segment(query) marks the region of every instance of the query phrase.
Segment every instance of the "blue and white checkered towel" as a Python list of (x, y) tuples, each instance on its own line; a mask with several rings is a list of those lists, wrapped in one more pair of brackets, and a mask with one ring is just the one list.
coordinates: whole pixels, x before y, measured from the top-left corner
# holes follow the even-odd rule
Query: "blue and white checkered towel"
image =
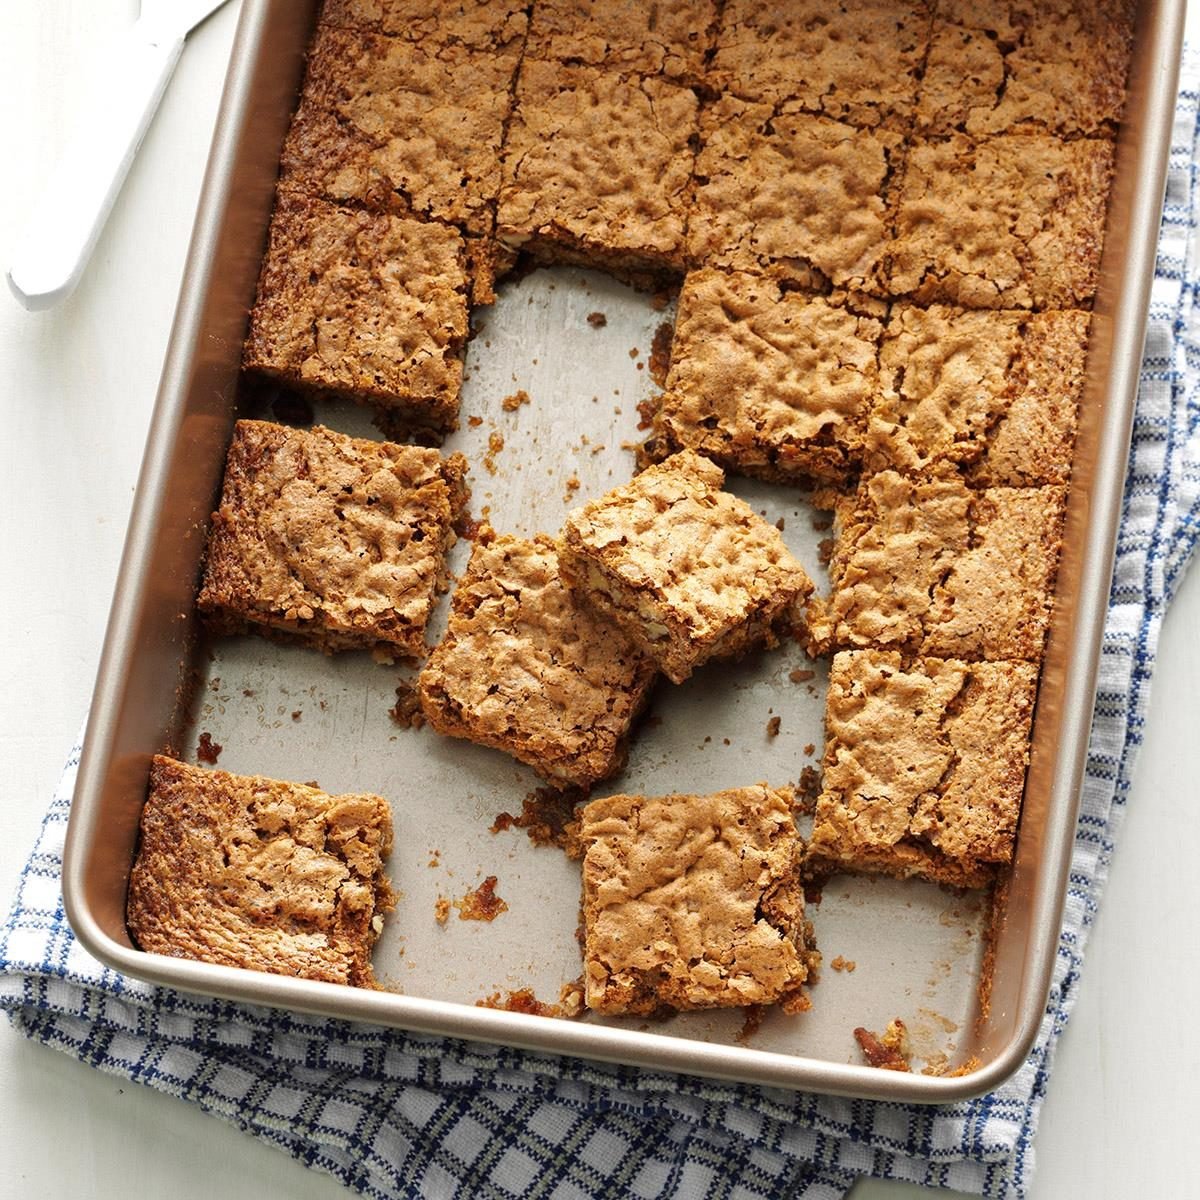
[(1001, 1197), (1023, 1196), (1032, 1171), (1032, 1140), (1055, 1048), (1073, 1006), (1084, 947), (1112, 854), (1143, 726), (1160, 623), (1200, 532), (1200, 218), (1198, 96), (1200, 57), (1185, 57), (1133, 442), (1084, 792), (1056, 969), (1037, 1043), (1024, 1067), (997, 1092), (960, 1105), (934, 1108), (838, 1099), (654, 1073), (205, 1000), (132, 981), (100, 966), (78, 947), (64, 918), (60, 889), (61, 852), (79, 751), (73, 753), (0, 935), (0, 1003), (23, 1033), (111, 1073), (181, 1096), (373, 1197), (598, 1198), (710, 1196), (724, 1199), (841, 1197), (859, 1175), (870, 1174)]

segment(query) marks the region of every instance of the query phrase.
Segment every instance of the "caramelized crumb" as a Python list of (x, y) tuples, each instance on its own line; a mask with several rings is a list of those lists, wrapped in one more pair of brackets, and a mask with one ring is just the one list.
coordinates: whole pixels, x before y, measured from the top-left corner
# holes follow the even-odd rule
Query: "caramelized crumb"
[(302, 717), (302, 710), (293, 710), (291, 713), (291, 720), (294, 722), (299, 722)]
[(483, 424), (483, 419), (476, 415), (468, 417), (468, 425), (473, 428), (476, 428)]
[(574, 494), (580, 487), (581, 483), (577, 476), (573, 475), (565, 481), (564, 502), (568, 502)]
[(832, 528), (833, 523), (832, 516), (825, 514), (821, 514), (813, 517), (811, 521), (811, 526), (814, 531), (819, 532), (824, 532)]
[(786, 529), (786, 523), (785, 518), (781, 516), (775, 523), (775, 527), (782, 532)]
[(821, 789), (821, 778), (820, 773), (813, 765), (805, 765), (802, 770), (796, 786), (796, 810), (807, 814), (814, 810), (816, 801)]
[(767, 1006), (759, 1004), (753, 1004), (746, 1007), (742, 1029), (735, 1035), (735, 1039), (739, 1044), (746, 1045), (753, 1036), (759, 1031), (766, 1015)]
[(882, 1038), (860, 1026), (854, 1030), (854, 1035), (869, 1065), (881, 1069), (909, 1073), (910, 1067), (906, 1028), (900, 1019), (891, 1020)]
[(516, 392), (506, 397), (502, 401), (501, 406), (504, 411), (513, 412), (517, 411), (521, 406), (530, 404), (531, 399), (527, 391), (521, 389)]
[(483, 460), (483, 464), (490, 474), (496, 475), (496, 465), (495, 456), (503, 450), (505, 443), (503, 435), (498, 430), (493, 430), (488, 436), (488, 451)]
[(434, 908), (435, 918), (438, 923), (444, 925), (448, 919), (451, 905), (449, 899), (445, 897), (437, 897)]
[(833, 970), (841, 972), (853, 973), (856, 968), (856, 960), (846, 960), (843, 956), (839, 955), (830, 961), (830, 966)]
[(388, 715), (398, 727), (410, 729), (420, 729), (425, 723), (425, 718), (420, 706), (418, 692), (411, 682), (404, 681), (395, 688), (396, 703), (388, 710)]
[(595, 311), (588, 314), (587, 319), (588, 324), (597, 329), (607, 326), (607, 318), (605, 313), (600, 311)]
[(576, 805), (586, 799), (588, 794), (584, 789), (570, 788), (562, 791), (549, 787), (540, 787), (524, 796), (521, 815), (502, 812), (498, 814), (489, 830), (494, 833), (514, 828), (525, 829), (530, 840), (536, 846), (555, 846), (563, 850), (572, 858), (582, 858), (583, 849), (578, 843), (578, 823), (575, 817)]
[(452, 903), (458, 910), (459, 920), (473, 920), (492, 921), (499, 915), (509, 909), (507, 903), (495, 893), (497, 877), (493, 875), (487, 877), (478, 887)]
[(815, 677), (815, 671), (808, 669), (797, 669), (789, 672), (788, 678), (791, 683), (798, 683), (807, 682)]
[(807, 757), (811, 757), (815, 752), (815, 744), (811, 743), (807, 743), (803, 748), (803, 752)]
[(774, 738), (779, 735), (781, 726), (781, 718), (778, 716), (774, 716), (767, 722), (766, 733), (769, 738)]
[(821, 564), (826, 566), (830, 563), (835, 546), (835, 542), (833, 538), (824, 538), (818, 544), (818, 557)]
[(637, 359), (640, 353), (640, 349), (636, 347), (632, 347), (628, 352), (631, 359)]
[(196, 754), (199, 761), (211, 765), (215, 765), (223, 749), (221, 744), (214, 742), (209, 732), (203, 731), (199, 736)]
[(651, 375), (660, 388), (665, 386), (670, 364), (673, 335), (673, 325), (669, 322), (661, 322), (653, 335), (649, 363)]

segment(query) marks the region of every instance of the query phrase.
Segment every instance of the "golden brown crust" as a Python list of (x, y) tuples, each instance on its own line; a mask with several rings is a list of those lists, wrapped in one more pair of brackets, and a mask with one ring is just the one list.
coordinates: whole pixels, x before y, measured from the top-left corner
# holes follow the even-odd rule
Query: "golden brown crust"
[(509, 246), (551, 261), (582, 261), (623, 271), (675, 272), (683, 267), (684, 233), (694, 156), (693, 142), (697, 126), (697, 100), (693, 92), (661, 80), (525, 58), (502, 163), (502, 182), (496, 235)]
[(684, 447), (698, 451), (727, 469), (772, 480), (845, 479), (861, 455), (867, 412), (878, 387), (877, 352), (882, 326), (877, 320), (856, 315), (840, 303), (786, 289), (767, 277), (702, 268), (687, 275), (680, 295), (667, 389), (658, 397), (654, 423), (655, 455), (660, 458)]
[(437, 450), (350, 438), (319, 426), (304, 431), (262, 421), (238, 421), (228, 453), (221, 502), (212, 519), (205, 573), (197, 604), (211, 626), (223, 632), (251, 630), (295, 636), (326, 650), (359, 647), (412, 657), (425, 653), (424, 632), (436, 592), (445, 588), (445, 554), (455, 540), (453, 526), (465, 505), (464, 461), (459, 455), (443, 461)]
[(595, 609), (620, 625), (675, 683), (683, 682), (698, 665), (712, 658), (733, 656), (766, 639), (774, 622), (798, 599), (803, 599), (813, 590), (811, 580), (788, 551), (778, 530), (742, 501), (721, 489), (724, 474), (714, 463), (686, 449), (567, 515), (559, 550), (564, 575)]
[(802, 847), (791, 812), (793, 791), (758, 785), (708, 795), (612, 796), (591, 802), (582, 812), (584, 950), (587, 1007), (603, 1013), (653, 1013), (663, 1008), (684, 1009), (772, 1004), (797, 994), (810, 972), (802, 890), (797, 869)]
[(1063, 487), (970, 489), (959, 476), (915, 480), (887, 470), (864, 480), (855, 496), (840, 497), (836, 511), (836, 538), (830, 568), (832, 591), (828, 601), (810, 614), (810, 635), (816, 644), (837, 647), (877, 647), (971, 659), (1040, 661), (1051, 611), (1065, 509)]
[(279, 192), (243, 357), (243, 366), (303, 389), (332, 392), (398, 412), (415, 424), (440, 429), (452, 426), (457, 415), (462, 373), (461, 351), (468, 332), (467, 307), (468, 278), (462, 237), (445, 225), (338, 207), (285, 188)]
[(504, 53), (521, 49), (528, 23), (528, 0), (324, 0), (319, 19), (325, 24), (383, 34), (429, 45), (461, 44), (474, 50)]
[(961, 468), (976, 485), (1028, 486), (1069, 481), (1091, 316), (1081, 311), (1024, 312), (1009, 310), (965, 310), (939, 305), (923, 308), (905, 303), (894, 305), (880, 347), (880, 394), (872, 409), (865, 460), (869, 470), (895, 469), (918, 474), (948, 466)]
[(782, 110), (725, 96), (706, 109), (701, 121), (702, 147), (696, 162), (697, 187), (688, 232), (688, 254), (693, 264), (774, 273), (817, 291), (829, 285), (881, 295), (879, 272), (892, 223), (889, 210), (892, 172), (901, 147), (900, 135), (886, 130), (858, 130), (850, 125), (786, 108)]
[(791, 101), (808, 111), (869, 128), (884, 122), (903, 130), (911, 119), (920, 70), (929, 44), (930, 8), (923, 0), (731, 0), (723, 8), (717, 46), (708, 75), (708, 84), (719, 92), (773, 104)]
[(1132, 0), (1022, 0), (1018, 3), (982, 5), (971, 1), (941, 6), (934, 28), (917, 110), (917, 128), (934, 135), (961, 131), (977, 137), (1006, 132), (1035, 132), (1113, 136), (1122, 114), (1136, 5)]
[(141, 840), (129, 883), (127, 919), (131, 934), (144, 951), (355, 986), (374, 986), (369, 955), (381, 925), (381, 914), (394, 903), (382, 866), (393, 841), (388, 802), (369, 794), (331, 796), (310, 786), (193, 767), (159, 755), (152, 762), (148, 797), (141, 819)]
[(869, 650), (838, 653), (833, 660), (827, 701), (823, 791), (818, 799), (807, 863), (809, 871), (857, 870), (923, 878), (963, 886), (984, 886), (994, 878), (997, 867), (1011, 860), (1021, 803), (1038, 672), (1037, 664), (1012, 662), (970, 663), (924, 657), (906, 664), (898, 653)]
[(525, 762), (555, 786), (588, 786), (616, 772), (623, 764), (629, 728), (646, 701), (655, 673), (653, 664), (613, 628), (580, 603), (561, 580), (554, 545), (548, 538), (497, 537), (476, 543), (465, 574), (454, 594), (448, 630), (420, 676), (421, 704), (431, 725), (439, 732), (500, 749)]
[(1095, 292), (1113, 164), (1113, 143), (1098, 139), (1063, 141), (1047, 136), (1003, 135), (976, 142), (957, 134), (940, 142), (915, 140), (909, 149), (896, 214), (896, 235), (888, 250), (888, 287), (893, 295), (909, 295), (919, 303), (948, 302), (971, 308), (1089, 308)]
[(532, 11), (527, 52), (533, 58), (577, 64), (697, 83), (703, 77), (705, 57), (715, 34), (717, 5), (714, 0), (658, 0), (650, 5), (641, 0), (539, 0)]
[(519, 59), (520, 41), (499, 52), (470, 49), (458, 43), (439, 47), (340, 28), (319, 27), (309, 50), (307, 71), (300, 104), (281, 153), (281, 176), (286, 184), (337, 203), (351, 202), (374, 210), (452, 222), (475, 234), (490, 232), (500, 181), (499, 158), (504, 126), (512, 107), (511, 89)]

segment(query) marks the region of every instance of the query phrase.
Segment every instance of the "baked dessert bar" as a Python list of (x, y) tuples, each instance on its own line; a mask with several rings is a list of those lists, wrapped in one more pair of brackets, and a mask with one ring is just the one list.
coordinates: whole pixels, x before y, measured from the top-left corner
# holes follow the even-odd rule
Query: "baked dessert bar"
[(319, 20), (325, 24), (394, 36), (427, 45), (460, 44), (474, 50), (505, 53), (515, 47), (519, 50), (528, 26), (528, 0), (323, 0)]
[(605, 1014), (651, 1014), (663, 1009), (691, 1009), (777, 1003), (804, 1007), (800, 992), (812, 959), (797, 866), (803, 848), (792, 817), (793, 789), (757, 785), (707, 795), (612, 796), (590, 802), (582, 811), (580, 837), (586, 849), (583, 867), (584, 976), (587, 1007)]
[(512, 106), (511, 88), (520, 56), (521, 39), (497, 50), (474, 50), (457, 43), (441, 46), (323, 25), (311, 43), (301, 101), (281, 154), (281, 177), (286, 184), (328, 200), (450, 222), (475, 235), (491, 232), (500, 180), (499, 156), (504, 126)]
[(469, 285), (463, 238), (447, 225), (343, 208), (286, 188), (279, 191), (243, 356), (243, 367), (304, 390), (331, 393), (374, 404), (395, 419), (438, 431), (453, 426), (457, 416), (462, 373), (461, 351), (468, 332), (467, 294)]
[(780, 532), (735, 496), (721, 490), (725, 475), (717, 465), (686, 449), (637, 475), (632, 481), (570, 512), (564, 524), (559, 553), (563, 575), (594, 609), (624, 629), (674, 683), (681, 683), (704, 661), (738, 655), (770, 637), (773, 625), (812, 590), (812, 582), (784, 545)]
[(715, 0), (660, 0), (650, 5), (641, 0), (539, 0), (532, 12), (527, 49), (530, 58), (578, 64), (696, 83), (703, 77), (705, 59), (715, 32), (717, 7)]
[(771, 104), (793, 101), (805, 110), (866, 127), (886, 123), (905, 128), (911, 119), (920, 71), (928, 47), (930, 23), (929, 6), (921, 0), (731, 0), (725, 5), (708, 79), (716, 91)]
[(887, 470), (862, 481), (856, 494), (837, 499), (835, 543), (830, 564), (831, 592), (830, 600), (810, 606), (809, 635), (815, 647), (876, 647), (958, 658), (1039, 661), (1050, 617), (1065, 511), (1064, 487), (970, 489), (959, 476), (916, 480)]
[(515, 111), (507, 132), (497, 224), (497, 238), (515, 250), (524, 250), (544, 261), (580, 262), (630, 277), (680, 272), (684, 259), (684, 236), (697, 125), (697, 99), (692, 91), (657, 78), (525, 58), (518, 81)]
[(419, 677), (420, 704), (430, 724), (440, 733), (500, 749), (529, 764), (555, 787), (588, 787), (616, 772), (624, 763), (629, 727), (644, 705), (655, 674), (654, 664), (618, 631), (575, 597), (560, 577), (554, 542), (542, 535), (530, 541), (485, 533), (474, 547), (466, 572), (453, 595), (448, 630)]
[(895, 237), (888, 250), (889, 289), (895, 295), (908, 294), (919, 303), (948, 302), (971, 308), (1088, 308), (1095, 293), (1114, 152), (1110, 140), (1082, 138), (1066, 141), (1047, 136), (1003, 135), (976, 142), (956, 134), (944, 140), (912, 142), (909, 149), (896, 214)]
[(1090, 313), (1071, 309), (1033, 313), (1009, 310), (964, 310), (936, 304), (927, 309), (900, 302), (892, 307), (880, 349), (880, 393), (873, 407), (868, 436), (867, 466), (875, 471), (893, 466), (907, 473), (923, 473), (949, 466), (960, 470), (976, 485), (1028, 486), (1069, 481), (1090, 324)]
[(143, 951), (354, 986), (374, 987), (369, 955), (393, 900), (383, 866), (393, 840), (388, 802), (372, 794), (329, 795), (312, 786), (208, 770), (156, 755), (151, 765), (148, 797), (141, 817), (140, 842), (129, 883), (126, 920), (131, 934)]
[(465, 462), (459, 454), (445, 460), (433, 449), (350, 438), (319, 426), (304, 431), (263, 421), (238, 421), (227, 458), (220, 508), (213, 515), (204, 577), (197, 604), (211, 626), (221, 632), (255, 631), (289, 635), (327, 651), (365, 647), (387, 656), (415, 657), (425, 653), (424, 633), (435, 595), (446, 586), (446, 552), (455, 540), (453, 526), (465, 505)]
[(931, 134), (964, 132), (976, 137), (1005, 132), (1036, 132), (1114, 136), (1122, 114), (1136, 5), (1135, 0), (1013, 0), (1009, 3), (992, 3), (979, 0), (944, 0), (938, 6), (917, 109), (917, 128)]
[(900, 134), (887, 130), (858, 130), (848, 124), (808, 114), (788, 104), (780, 108), (725, 96), (704, 110), (701, 121), (702, 147), (697, 157), (695, 198), (688, 228), (688, 252), (693, 264), (778, 274), (814, 291), (832, 286), (876, 294), (883, 292), (879, 273), (891, 228), (891, 180), (902, 146)]
[(686, 275), (679, 299), (669, 375), (653, 419), (653, 457), (663, 457), (682, 448), (694, 449), (729, 470), (770, 480), (843, 480), (861, 458), (867, 415), (878, 390), (877, 356), (882, 324), (828, 299), (797, 292), (763, 276), (704, 268)]
[(866, 650), (838, 653), (833, 660), (827, 699), (823, 789), (817, 801), (806, 869), (812, 873), (840, 870), (880, 872), (969, 887), (985, 886), (1012, 857), (1023, 790), (1039, 665), (1019, 662), (970, 663), (936, 658), (903, 659), (899, 653)]

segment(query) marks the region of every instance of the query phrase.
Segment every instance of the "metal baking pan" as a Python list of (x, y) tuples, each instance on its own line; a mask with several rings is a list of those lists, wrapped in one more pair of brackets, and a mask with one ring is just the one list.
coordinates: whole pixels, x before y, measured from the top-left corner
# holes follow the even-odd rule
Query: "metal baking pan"
[[(517, 810), (537, 778), (498, 752), (393, 725), (387, 713), (403, 673), (355, 654), (334, 657), (248, 638), (207, 643), (196, 635), (193, 605), (204, 541), (233, 421), (246, 413), (237, 378), (240, 350), (265, 239), (281, 142), (294, 104), (316, 5), (289, 0), (245, 1), (132, 516), (83, 751), (66, 850), (63, 897), (79, 941), (100, 960), (129, 975), (199, 993), (460, 1037), (771, 1085), (894, 1100), (947, 1103), (994, 1088), (1021, 1064), (1035, 1035), (1051, 978), (1084, 763), (1164, 184), (1185, 6), (1182, 0), (1143, 4), (1139, 17), (1127, 117), (1121, 133), (1053, 626), (1044, 666), (1017, 854), (1006, 903), (991, 931), (992, 962), (985, 966), (989, 913), (983, 899), (912, 881), (836, 876), (811, 911), (826, 965), (807, 1014), (770, 1013), (759, 1031), (740, 1040), (741, 1012), (687, 1013), (653, 1026), (633, 1020), (558, 1020), (475, 1006), (485, 995), (529, 986), (546, 1001), (578, 974), (578, 866), (555, 850), (534, 847), (519, 830), (489, 832), (496, 813)], [(125, 896), (151, 754), (167, 745), (192, 758), (200, 731), (222, 745), (221, 768), (318, 782), (329, 791), (374, 790), (393, 801), (397, 837), (389, 871), (401, 896), (373, 956), (382, 991), (359, 990), (145, 954), (132, 946), (124, 924)], [(506, 285), (495, 308), (481, 310), (468, 354), (463, 426), (446, 447), (465, 450), (474, 468), (474, 507), (505, 532), (556, 531), (569, 505), (630, 476), (639, 400), (649, 394), (651, 338), (670, 312), (600, 274), (557, 267)], [(824, 668), (790, 645), (729, 667), (707, 669), (680, 688), (661, 685), (616, 790), (705, 791), (754, 781), (789, 782), (821, 754)], [(782, 487), (732, 480), (731, 485), (772, 518), (785, 517), (785, 538), (819, 579), (818, 531), (800, 494)], [(895, 1016), (909, 1025), (918, 1072), (900, 1075), (863, 1066), (850, 1031), (857, 1025), (880, 1029)], [(510, 908), (492, 923), (434, 920), (435, 900), (461, 896), (491, 874)], [(350, 433), (372, 435), (365, 412), (336, 404), (318, 407), (317, 419)], [(963, 1076), (919, 1074), (922, 1064), (979, 1062)], [(500, 401), (522, 387), (532, 399), (512, 413)], [(990, 1005), (981, 1011), (979, 983), (991, 971)], [(483, 465), (493, 432), (505, 445)], [(829, 969), (837, 955), (855, 963), (854, 971)], [(782, 718), (778, 737), (765, 733), (771, 715)], [(603, 330), (586, 317), (604, 311)]]

